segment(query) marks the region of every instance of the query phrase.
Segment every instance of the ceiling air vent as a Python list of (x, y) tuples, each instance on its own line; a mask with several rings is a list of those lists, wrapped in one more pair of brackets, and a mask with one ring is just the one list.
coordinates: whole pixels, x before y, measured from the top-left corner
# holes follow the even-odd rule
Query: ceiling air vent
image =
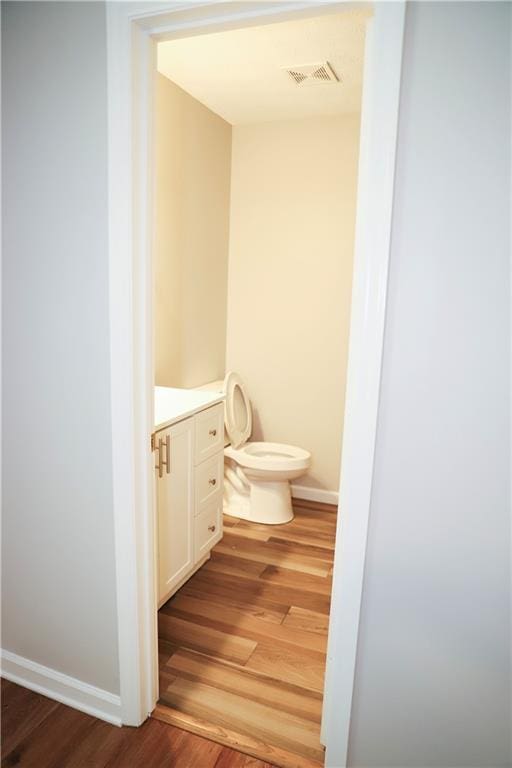
[(336, 74), (328, 62), (297, 66), (291, 67), (287, 67), (286, 71), (295, 83), (300, 86), (312, 85), (320, 83), (334, 83), (339, 82), (340, 78)]

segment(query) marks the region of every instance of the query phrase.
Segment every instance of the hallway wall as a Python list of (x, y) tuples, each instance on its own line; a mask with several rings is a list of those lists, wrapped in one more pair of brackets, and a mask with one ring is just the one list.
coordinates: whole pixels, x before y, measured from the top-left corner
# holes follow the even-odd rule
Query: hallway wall
[(499, 2), (417, 2), (407, 7), (387, 313), (373, 485), (349, 747), (350, 766), (460, 768), (510, 765), (511, 681), (510, 592), (510, 379), (511, 5)]
[(119, 683), (111, 440), (107, 164), (107, 72), (105, 8), (102, 3), (2, 2), (2, 93), (3, 355), (2, 378), (3, 449), (2, 454), (2, 649), (117, 695)]

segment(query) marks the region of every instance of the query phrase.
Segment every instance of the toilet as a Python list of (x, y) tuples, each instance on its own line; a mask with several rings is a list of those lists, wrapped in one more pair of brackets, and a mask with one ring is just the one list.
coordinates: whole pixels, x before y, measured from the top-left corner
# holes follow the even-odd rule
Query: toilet
[(308, 451), (287, 444), (248, 441), (252, 431), (252, 414), (251, 405), (242, 380), (235, 372), (229, 372), (223, 381), (213, 382), (199, 388), (205, 390), (222, 391), (225, 395), (225, 448), (224, 495), (223, 510), (225, 514), (263, 524), (282, 524), (293, 520), (290, 482), (304, 474), (310, 466), (311, 455)]

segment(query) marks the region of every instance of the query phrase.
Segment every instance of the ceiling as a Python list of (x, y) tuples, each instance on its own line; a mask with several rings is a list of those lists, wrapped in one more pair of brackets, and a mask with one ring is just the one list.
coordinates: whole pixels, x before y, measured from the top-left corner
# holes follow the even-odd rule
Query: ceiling
[[(180, 39), (158, 44), (158, 70), (232, 125), (303, 118), (312, 116), (354, 113), (360, 112), (365, 30), (366, 21), (372, 13), (369, 9), (352, 11)], [(340, 81), (334, 83), (316, 82), (312, 85), (296, 84), (285, 68), (328, 61)]]

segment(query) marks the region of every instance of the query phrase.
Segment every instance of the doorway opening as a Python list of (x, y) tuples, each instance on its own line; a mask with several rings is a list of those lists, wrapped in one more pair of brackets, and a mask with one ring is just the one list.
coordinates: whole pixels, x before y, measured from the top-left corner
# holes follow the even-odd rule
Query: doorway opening
[[(157, 10), (142, 3), (108, 4), (109, 134), (110, 329), (113, 471), (120, 664), (120, 713), (123, 724), (138, 725), (153, 711), (158, 697), (157, 606), (156, 568), (157, 536), (154, 511), (154, 459), (149, 438), (154, 433), (152, 324), (152, 181), (153, 133), (150, 125), (155, 91), (156, 42), (331, 13), (351, 7), (342, 2), (263, 3), (259, 4), (213, 3), (183, 6), (161, 3)], [(357, 212), (346, 401), (343, 435), (343, 458), (340, 503), (343, 513), (343, 536), (337, 535), (333, 572), (333, 597), (330, 616), (321, 741), (326, 747), (326, 766), (343, 766), (346, 762), (372, 475), (386, 301), (405, 5), (401, 3), (376, 5), (366, 35), (364, 87), (358, 179)], [(158, 454), (162, 467), (170, 462), (164, 441)]]
[[(349, 332), (365, 34), (372, 11), (363, 9), (158, 42), (155, 111), (155, 212), (154, 259), (155, 395), (160, 415), (154, 429), (171, 468), (157, 479), (159, 575), (159, 703), (154, 716), (204, 735), (228, 740), (253, 756), (276, 765), (324, 765), (324, 750), (320, 738), (329, 608), (333, 569)], [(193, 419), (215, 419), (220, 405), (210, 401), (192, 416), (189, 401), (182, 420), (176, 420), (176, 402), (186, 394), (220, 391), (227, 371), (235, 371), (245, 386), (251, 424), (242, 438), (253, 456), (265, 456), (278, 443), (278, 462), (297, 449), (309, 453), (308, 467), (290, 474), (294, 518), (286, 522), (273, 511), (276, 471), (268, 470), (272, 482), (262, 482), (260, 509), (244, 461), (212, 436), (211, 446), (199, 459), (193, 442), (202, 439)], [(234, 439), (228, 428), (225, 443)]]

